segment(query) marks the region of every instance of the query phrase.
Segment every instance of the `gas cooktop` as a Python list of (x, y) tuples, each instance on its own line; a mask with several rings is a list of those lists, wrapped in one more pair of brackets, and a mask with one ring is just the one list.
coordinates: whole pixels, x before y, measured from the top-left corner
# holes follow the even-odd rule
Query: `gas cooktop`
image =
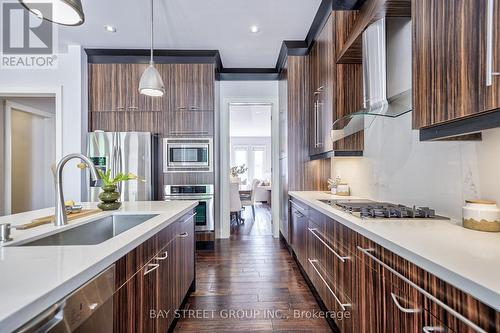
[(448, 218), (436, 215), (434, 210), (428, 207), (415, 207), (417, 206), (410, 207), (403, 205), (395, 204), (384, 202), (379, 202), (367, 200), (320, 200), (320, 201), (359, 217), (364, 218), (403, 219), (434, 219), (447, 220)]

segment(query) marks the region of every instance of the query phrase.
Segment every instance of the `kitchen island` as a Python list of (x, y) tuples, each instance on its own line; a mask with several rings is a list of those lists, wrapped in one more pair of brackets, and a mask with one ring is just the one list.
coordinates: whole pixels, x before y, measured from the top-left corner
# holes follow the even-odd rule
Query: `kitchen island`
[[(198, 203), (194, 201), (172, 201), (168, 202), (124, 202), (122, 207), (116, 212), (103, 212), (69, 222), (67, 226), (59, 227), (50, 224), (23, 231), (13, 230), (12, 235), (13, 241), (6, 243), (0, 249), (0, 332), (10, 332), (18, 328), (66, 296), (104, 270), (116, 263), (116, 272), (117, 290), (135, 275), (139, 276), (143, 274), (131, 273), (121, 274), (119, 267), (127, 267), (127, 269), (136, 264), (138, 272), (154, 257), (146, 258), (139, 265), (138, 254), (132, 253), (148, 242), (155, 245), (148, 247), (153, 249), (152, 255), (156, 255), (156, 251), (164, 250), (163, 245), (171, 244), (177, 233), (182, 232), (183, 241), (189, 242), (187, 249), (190, 253), (183, 253), (192, 267), (187, 267), (191, 280), (194, 280), (194, 234), (193, 209)], [(129, 215), (151, 215), (151, 218), (101, 243), (94, 245), (34, 246), (16, 246), (40, 238), (89, 223), (114, 214)], [(8, 216), (0, 217), (0, 223), (10, 223), (14, 226), (27, 223), (34, 219), (52, 214), (54, 209), (45, 209), (36, 211)], [(186, 225), (172, 230), (168, 230), (169, 239), (155, 239), (165, 230), (173, 228), (176, 223)], [(84, 209), (91, 209), (97, 206), (92, 203), (83, 203)], [(133, 265), (130, 264), (129, 257), (133, 257)], [(186, 252), (186, 248), (181, 248), (182, 252)], [(194, 281), (188, 281), (184, 286)]]

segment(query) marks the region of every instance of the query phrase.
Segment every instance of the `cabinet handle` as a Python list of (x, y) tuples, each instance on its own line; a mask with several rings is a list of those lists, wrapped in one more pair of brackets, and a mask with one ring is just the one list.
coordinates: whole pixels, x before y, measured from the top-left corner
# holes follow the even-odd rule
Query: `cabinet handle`
[(303, 214), (299, 211), (294, 211), (294, 215), (295, 215), (300, 218), (304, 217), (306, 215)]
[(342, 303), (338, 298), (321, 274), (314, 264), (315, 263), (319, 261), (316, 259), (312, 259), (308, 258), (309, 263), (310, 263), (318, 275), (330, 292), (334, 298), (337, 303), (338, 303), (342, 310), (343, 311), (347, 310), (346, 309), (346, 307), (351, 307), (351, 304), (349, 303)]
[(340, 260), (344, 263), (346, 260), (350, 260), (351, 258), (348, 256), (341, 256), (322, 239), (316, 233), (317, 229), (315, 228), (308, 228), (309, 231), (324, 245)]
[(188, 109), (185, 107), (178, 107), (177, 110), (182, 111), (184, 111)]
[(57, 325), (64, 320), (64, 311), (66, 303), (64, 301), (54, 305), (33, 320), (31, 322), (20, 328), (19, 332), (47, 332), (51, 328)]
[(179, 235), (180, 238), (185, 238), (189, 236), (188, 232), (184, 232), (180, 234)]
[(191, 215), (186, 219), (181, 223), (186, 223), (190, 221), (193, 217), (197, 215), (197, 213), (194, 213)]
[(318, 146), (318, 107), (318, 101), (316, 100), (314, 104), (314, 147), (317, 148)]
[(418, 291), (431, 301), (437, 304), (449, 313), (477, 332), (484, 333), (488, 333), (481, 328), (464, 316), (453, 309), (419, 286), (388, 265), (383, 262), (372, 254), (375, 250), (371, 248), (366, 249), (359, 246), (357, 246), (358, 250), (362, 252), (365, 255), (384, 267), (409, 285)]
[(121, 106), (120, 106), (115, 109), (119, 111), (125, 110), (125, 107)]
[(162, 254), (164, 255), (160, 257), (161, 256), (158, 256), (154, 259), (159, 260), (164, 260), (168, 258), (168, 251), (166, 251)]
[(493, 68), (493, 41), (494, 37), (493, 33), (494, 15), (494, 0), (487, 0), (486, 25), (487, 23), (486, 35), (487, 33), (486, 40), (486, 86), (491, 86), (493, 83), (493, 76), (499, 76), (500, 74), (499, 72), (494, 72), (492, 66)]
[(190, 105), (189, 110), (199, 110), (200, 108), (196, 106), (191, 106)]
[(391, 291), (391, 296), (394, 303), (399, 310), (404, 313), (420, 313), (421, 311), (421, 309), (420, 308), (412, 309), (405, 308), (399, 303), (398, 299), (402, 299), (401, 297), (392, 292)]
[(323, 92), (325, 87), (326, 86), (321, 86), (315, 91), (319, 92)]
[(422, 330), (424, 333), (437, 332), (446, 332), (446, 329), (442, 327), (438, 326), (424, 326), (422, 329)]
[(148, 274), (157, 269), (161, 265), (157, 264), (148, 264), (145, 269), (144, 272), (144, 276), (148, 275)]
[(133, 106), (132, 106), (127, 109), (131, 110), (139, 110), (139, 107)]

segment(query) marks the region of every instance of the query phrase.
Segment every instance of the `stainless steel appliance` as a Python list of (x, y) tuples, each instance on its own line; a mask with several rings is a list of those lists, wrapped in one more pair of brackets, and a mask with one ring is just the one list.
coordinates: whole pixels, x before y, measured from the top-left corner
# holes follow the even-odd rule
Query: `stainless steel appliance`
[(163, 169), (164, 173), (173, 172), (212, 172), (213, 168), (213, 138), (163, 138)]
[(198, 201), (198, 205), (195, 209), (196, 214), (195, 217), (195, 231), (214, 231), (214, 185), (164, 185), (164, 200), (168, 201), (177, 200), (193, 200)]
[(415, 207), (417, 206), (410, 207), (403, 205), (384, 202), (379, 202), (367, 200), (320, 200), (320, 201), (362, 218), (403, 219), (436, 219), (445, 220), (449, 219), (435, 214), (435, 210), (431, 209), (428, 207)]
[(90, 281), (62, 300), (52, 306), (44, 312), (33, 319), (19, 329), (14, 332), (19, 333), (68, 333), (72, 332), (79, 333), (92, 333), (96, 332), (105, 333), (113, 333), (113, 295), (115, 291), (115, 265), (112, 265)]
[[(155, 168), (157, 164), (157, 149), (156, 136), (148, 132), (93, 132), (88, 134), (87, 143), (87, 155), (94, 164), (96, 168), (105, 172), (111, 169), (111, 174), (115, 175), (120, 172), (126, 173), (130, 172), (145, 180), (143, 181), (136, 181), (122, 182), (119, 186), (119, 190), (121, 194), (121, 201), (145, 201), (154, 200)], [(98, 195), (100, 192), (101, 180), (95, 181), (89, 178), (88, 183), (89, 192), (87, 196), (88, 200), (94, 202), (98, 201)]]

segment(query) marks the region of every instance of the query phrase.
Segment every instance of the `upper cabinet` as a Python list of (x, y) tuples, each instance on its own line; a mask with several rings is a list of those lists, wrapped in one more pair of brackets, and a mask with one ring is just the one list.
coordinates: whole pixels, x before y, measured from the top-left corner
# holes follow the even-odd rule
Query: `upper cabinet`
[(172, 73), (169, 81), (173, 89), (172, 92), (173, 102), (172, 109), (179, 111), (214, 110), (214, 91), (215, 69), (213, 64), (176, 64), (172, 66)]
[[(146, 64), (89, 64), (89, 111), (162, 111), (167, 103), (168, 95), (162, 98), (145, 96), (138, 92), (140, 77), (148, 65)], [(157, 65), (161, 72), (168, 72), (168, 68), (162, 69), (163, 64)], [(162, 73), (164, 77), (170, 73)]]
[(337, 64), (335, 60), (339, 49), (344, 43), (356, 17), (356, 11), (333, 11), (312, 46), (310, 54), (310, 99), (309, 152), (311, 156), (333, 151), (363, 151), (363, 133), (357, 133), (333, 143), (331, 136), (332, 125), (337, 120), (360, 109), (363, 101), (363, 93), (362, 64)]
[(334, 107), (333, 98), (334, 89), (333, 84), (334, 71), (333, 64), (334, 47), (333, 32), (333, 21), (332, 16), (330, 16), (317, 38), (311, 50), (310, 57), (311, 106), (310, 117), (310, 154), (315, 155), (330, 151), (334, 148), (330, 136), (330, 129), (333, 122)]
[(500, 0), (462, 0), (446, 1), (420, 0), (412, 2), (413, 10), (413, 99), (413, 126), (418, 129), (473, 117), (500, 108), (500, 77), (494, 74), (500, 71)]

